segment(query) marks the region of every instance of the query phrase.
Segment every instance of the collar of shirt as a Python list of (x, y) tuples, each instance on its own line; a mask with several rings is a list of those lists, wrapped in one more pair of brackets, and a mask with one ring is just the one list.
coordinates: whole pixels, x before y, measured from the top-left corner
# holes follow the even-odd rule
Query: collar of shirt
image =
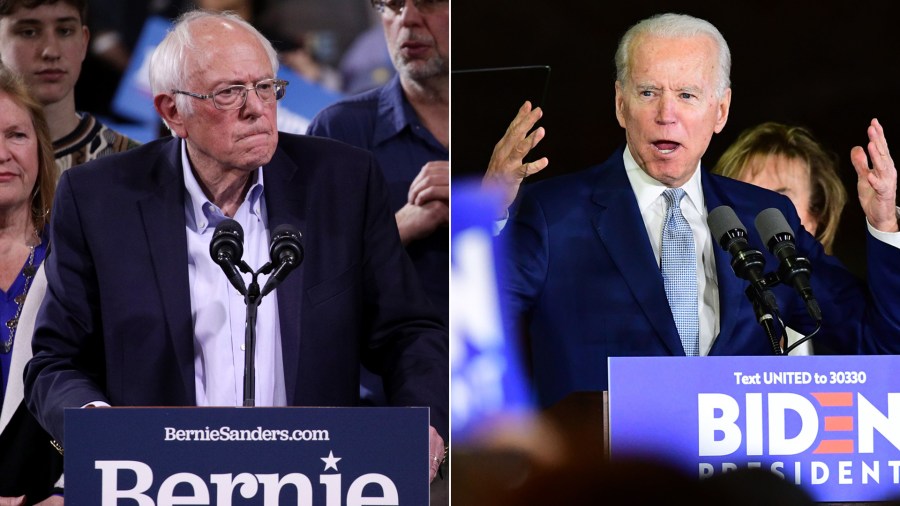
[[(668, 187), (648, 175), (637, 163), (631, 153), (627, 145), (623, 157), (627, 176), (637, 199), (641, 214), (645, 215), (648, 210)], [(702, 189), (700, 164), (698, 164), (693, 174), (686, 184), (682, 186), (688, 198), (689, 204), (698, 215), (704, 216), (705, 203)]]
[[(187, 226), (198, 233), (203, 234), (207, 228), (214, 227), (226, 218), (221, 209), (210, 201), (206, 196), (192, 171), (186, 148), (186, 142), (182, 139), (181, 146), (181, 153), (183, 172), (187, 196), (185, 204), (186, 222)], [(263, 219), (262, 200), (264, 185), (262, 168), (260, 166), (253, 175), (254, 181), (243, 201), (248, 204), (250, 214)]]
[(428, 130), (422, 124), (412, 106), (406, 97), (399, 79), (399, 75), (395, 75), (381, 90), (378, 102), (377, 126), (373, 136), (373, 144), (377, 146), (400, 134), (404, 129), (408, 128), (412, 134), (422, 139), (427, 143), (444, 151), (447, 151)]
[[(205, 195), (191, 169), (184, 142), (182, 142), (182, 163), (186, 192), (185, 203), (188, 270), (194, 338), (194, 379), (197, 404), (203, 406), (240, 406), (244, 398), (243, 390), (247, 307), (243, 296), (231, 287), (219, 266), (210, 258), (209, 247), (214, 227), (227, 217)], [(256, 321), (256, 356), (255, 402), (257, 406), (286, 406), (281, 345), (280, 322), (277, 304), (277, 293), (272, 293), (260, 301)], [(245, 235), (242, 261), (255, 270), (270, 260), (262, 167), (253, 173), (253, 183), (233, 217), (242, 226)], [(256, 281), (264, 287), (269, 275), (261, 274)], [(251, 274), (245, 272), (242, 276), (247, 287), (252, 282)]]

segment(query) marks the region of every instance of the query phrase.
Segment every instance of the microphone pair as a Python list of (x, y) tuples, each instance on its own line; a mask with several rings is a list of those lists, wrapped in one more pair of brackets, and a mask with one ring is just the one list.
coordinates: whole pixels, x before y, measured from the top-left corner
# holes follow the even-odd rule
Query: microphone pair
[[(759, 213), (755, 220), (756, 229), (768, 249), (780, 262), (777, 271), (777, 279), (793, 287), (804, 301), (807, 311), (817, 324), (822, 321), (822, 312), (814, 296), (810, 281), (810, 264), (807, 258), (798, 255), (796, 248), (794, 235), (783, 214), (777, 208), (768, 208)], [(713, 236), (724, 250), (732, 255), (731, 267), (737, 276), (750, 282), (763, 298), (765, 304), (774, 309), (776, 305), (774, 297), (768, 289), (769, 284), (764, 273), (765, 259), (760, 252), (750, 247), (746, 230), (732, 208), (727, 206), (720, 206), (709, 213), (707, 221)]]
[[(248, 291), (240, 272), (253, 272), (242, 259), (244, 234), (241, 225), (233, 219), (225, 219), (216, 226), (210, 245), (210, 254), (215, 263), (221, 267), (231, 284), (243, 295), (247, 295)], [(300, 240), (302, 235), (292, 224), (281, 224), (273, 230), (269, 249), (271, 261), (260, 269), (260, 273), (272, 273), (259, 295), (260, 298), (273, 290), (303, 261), (304, 253)]]

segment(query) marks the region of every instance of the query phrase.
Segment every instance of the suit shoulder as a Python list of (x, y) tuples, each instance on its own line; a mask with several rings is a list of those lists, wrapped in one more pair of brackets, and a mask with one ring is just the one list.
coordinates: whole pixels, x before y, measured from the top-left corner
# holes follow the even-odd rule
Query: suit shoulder
[(323, 180), (342, 181), (346, 184), (356, 181), (367, 180), (372, 172), (380, 172), (377, 161), (371, 152), (334, 139), (305, 135), (279, 133), (279, 142), (273, 162), (280, 160), (284, 161), (283, 157), (289, 160), (288, 165), (280, 162), (271, 164), (276, 167), (295, 166), (296, 170), (303, 171), (308, 177)]
[(731, 197), (735, 200), (745, 200), (761, 204), (778, 207), (782, 207), (791, 202), (786, 196), (779, 193), (759, 186), (720, 175), (707, 172), (703, 174), (703, 178), (709, 178), (712, 184), (723, 194)]
[(303, 160), (311, 157), (316, 158), (324, 156), (330, 157), (339, 156), (362, 160), (372, 158), (371, 152), (339, 140), (311, 135), (304, 135), (279, 132), (279, 138), (278, 147), (288, 153), (294, 160)]
[(792, 202), (788, 197), (777, 192), (748, 183), (716, 174), (706, 173), (702, 174), (705, 181), (708, 177), (710, 187), (716, 192), (723, 205), (731, 206), (741, 219), (753, 221), (758, 214), (765, 209), (774, 208), (779, 209), (793, 228), (798, 229), (800, 221), (795, 208)]
[(577, 195), (590, 193), (600, 173), (604, 170), (608, 170), (607, 164), (603, 163), (563, 174), (550, 176), (540, 180), (523, 185), (523, 195), (541, 200), (559, 198), (570, 199)]
[(342, 99), (326, 107), (317, 113), (312, 120), (307, 130), (307, 134), (328, 137), (338, 137), (342, 135), (346, 135), (345, 130), (360, 130), (374, 122), (377, 114), (380, 88)]
[(707, 178), (715, 184), (728, 190), (752, 193), (760, 194), (771, 193), (771, 190), (767, 190), (756, 185), (711, 172), (707, 171), (703, 171), (703, 178)]
[(137, 145), (127, 150), (106, 155), (75, 166), (65, 171), (69, 178), (84, 179), (101, 179), (113, 177), (117, 174), (127, 175), (139, 173), (141, 167), (152, 165), (168, 146), (171, 150), (170, 143), (178, 141), (171, 137), (164, 137), (141, 145)]
[(318, 112), (314, 118), (330, 118), (339, 117), (348, 114), (356, 114), (361, 110), (371, 110), (375, 109), (380, 98), (381, 88), (377, 88), (358, 94), (343, 98), (327, 106)]

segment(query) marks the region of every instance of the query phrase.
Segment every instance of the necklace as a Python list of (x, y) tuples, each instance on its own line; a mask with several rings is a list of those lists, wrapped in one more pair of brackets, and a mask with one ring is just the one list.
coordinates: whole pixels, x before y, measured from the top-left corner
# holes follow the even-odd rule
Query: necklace
[(12, 349), (14, 342), (17, 326), (24, 302), (32, 280), (37, 270), (34, 266), (35, 246), (31, 246), (27, 265), (22, 269), (25, 276), (24, 287), (22, 293), (15, 297), (17, 308), (15, 316), (6, 322), (6, 326), (8, 330), (9, 336), (7, 340), (0, 343), (0, 353), (4, 354), (9, 353)]

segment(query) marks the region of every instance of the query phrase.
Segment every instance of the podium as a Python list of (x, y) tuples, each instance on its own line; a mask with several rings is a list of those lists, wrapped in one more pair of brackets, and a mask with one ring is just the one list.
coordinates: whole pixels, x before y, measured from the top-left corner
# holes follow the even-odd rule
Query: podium
[[(454, 441), (453, 498), (476, 505), (566, 504), (564, 494), (611, 503), (673, 503), (676, 496), (685, 497), (697, 490), (674, 492), (686, 482), (703, 484), (732, 470), (759, 468), (783, 474), (784, 481), (769, 475), (740, 473), (747, 479), (737, 483), (717, 482), (734, 490), (749, 484), (758, 486), (746, 497), (777, 497), (781, 504), (799, 489), (819, 504), (898, 504), (900, 486), (900, 356), (828, 356), (714, 357), (618, 357), (610, 359), (609, 391), (575, 391), (548, 408), (533, 413), (527, 424), (499, 426), (465, 447)], [(669, 496), (658, 502), (646, 502), (662, 491)]]
[(667, 459), (700, 479), (744, 468), (764, 468), (803, 488), (817, 502), (874, 502), (900, 499), (900, 376), (900, 356), (822, 356), (774, 357), (615, 357), (609, 359), (608, 451), (612, 463), (623, 456), (650, 456)]
[(182, 504), (300, 505), (429, 504), (428, 418), (428, 408), (225, 408), (191, 407), (187, 408), (103, 408), (66, 410), (65, 494), (67, 503), (84, 504), (156, 506)]

